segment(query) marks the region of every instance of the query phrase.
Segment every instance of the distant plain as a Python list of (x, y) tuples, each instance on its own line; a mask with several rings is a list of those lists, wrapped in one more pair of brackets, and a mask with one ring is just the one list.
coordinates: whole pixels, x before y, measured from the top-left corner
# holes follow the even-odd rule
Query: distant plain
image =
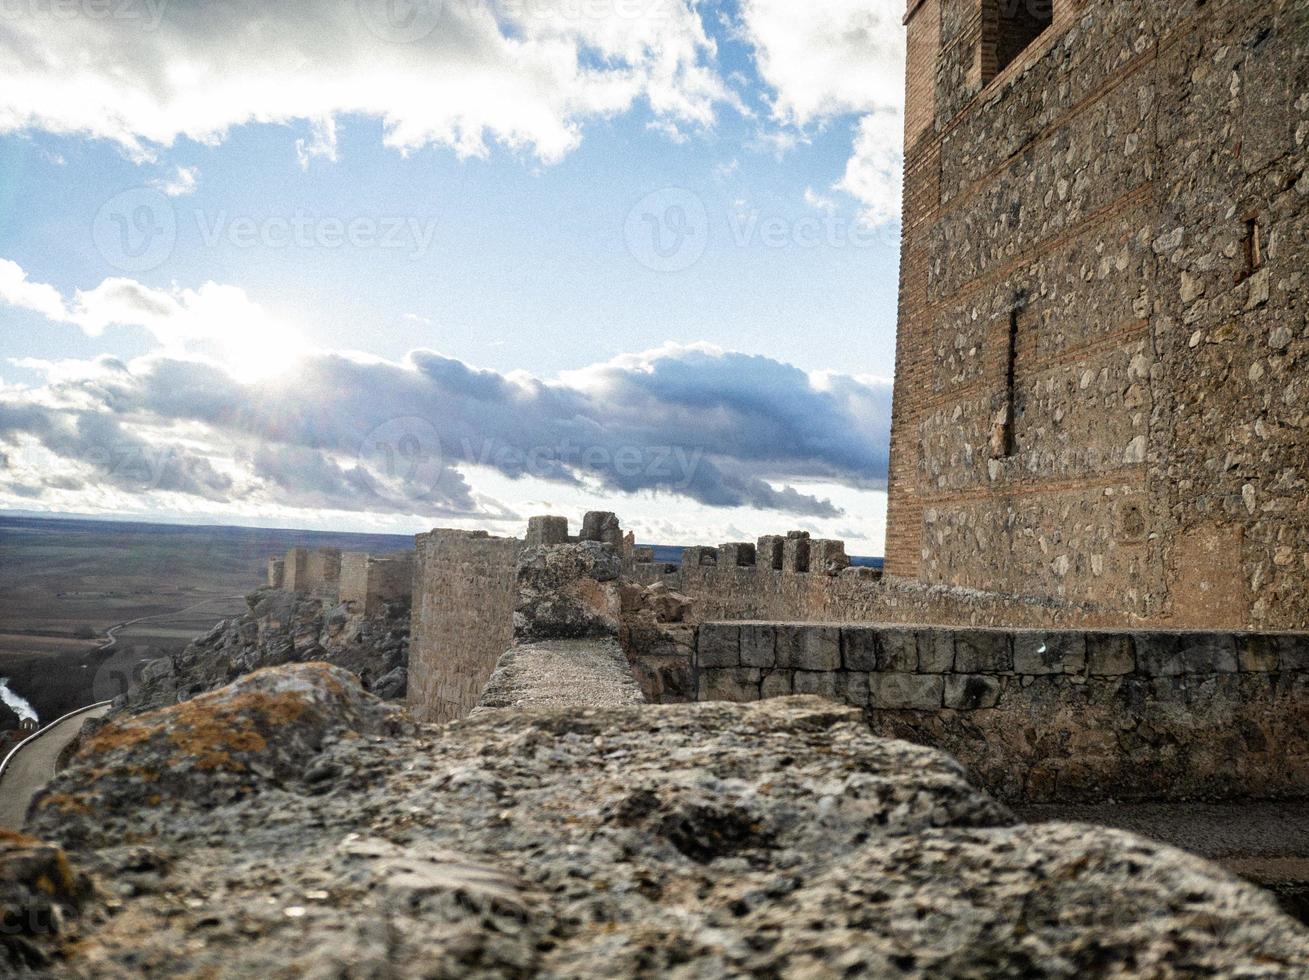
[[(77, 707), (116, 695), (124, 677), (145, 661), (179, 650), (218, 621), (244, 611), (244, 596), (266, 581), (267, 559), (297, 545), (386, 553), (414, 547), (412, 536), (344, 534), (292, 530), (151, 524), (77, 519), (53, 519), (0, 515), (0, 678), (9, 678), (9, 687), (30, 702), (44, 724)], [(109, 627), (133, 623), (117, 631), (115, 647), (99, 653)], [(0, 703), (0, 732), (16, 723), (16, 716)]]

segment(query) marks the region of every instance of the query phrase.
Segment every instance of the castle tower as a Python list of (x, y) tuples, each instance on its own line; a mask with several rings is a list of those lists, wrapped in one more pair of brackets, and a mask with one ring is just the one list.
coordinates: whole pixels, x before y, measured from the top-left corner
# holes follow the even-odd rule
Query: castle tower
[(1305, 292), (1309, 262), (1309, 3), (1291, 0), (910, 0), (906, 17), (908, 48), (903, 246), (888, 513), (887, 574), (921, 581), (1081, 602), (1146, 622), (1191, 627), (1286, 629), (1309, 627), (1309, 352)]

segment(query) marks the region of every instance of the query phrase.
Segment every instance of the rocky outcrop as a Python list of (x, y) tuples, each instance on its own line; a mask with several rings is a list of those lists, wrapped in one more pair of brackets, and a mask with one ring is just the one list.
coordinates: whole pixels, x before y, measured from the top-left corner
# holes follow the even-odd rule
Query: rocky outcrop
[(62, 849), (27, 836), (0, 829), (0, 972), (12, 975), (28, 970), (52, 965), (52, 947), (60, 941), (67, 918), (76, 915), (90, 895), (91, 885), (86, 875), (73, 869)]
[(1124, 833), (1070, 824), (1023, 825), (966, 780), (960, 766), (938, 751), (872, 736), (857, 711), (811, 697), (759, 702), (485, 711), (443, 728), (405, 729), (391, 709), (358, 689), (343, 671), (301, 664), (252, 675), (224, 691), (107, 728), (39, 800), (28, 827), (98, 875), (105, 895), (69, 924), (70, 936), (33, 975), (68, 977), (159, 975), (353, 977), (891, 976), (918, 977), (1304, 976), (1309, 967), (1309, 935), (1256, 889), (1196, 858)]
[[(241, 677), (231, 685), (155, 712), (112, 719), (84, 741), (71, 769), (56, 777), (32, 802), (38, 825), (58, 824), (60, 840), (81, 845), (105, 845), (155, 832), (166, 833), (174, 812), (190, 814), (243, 800), (268, 789), (293, 790), (309, 787), (337, 772), (324, 755), (333, 741), (365, 735), (397, 735), (413, 728), (405, 711), (366, 694), (350, 672), (318, 662), (289, 669), (267, 669)], [(81, 767), (87, 760), (95, 760), (91, 771)]]
[(385, 699), (399, 699), (406, 695), (410, 620), (409, 602), (383, 604), (381, 613), (368, 617), (349, 602), (335, 605), (309, 595), (266, 588), (247, 596), (248, 614), (220, 622), (178, 654), (145, 665), (139, 684), (115, 703), (114, 712), (138, 713), (164, 707), (222, 686), (243, 675), (267, 667), (299, 662), (319, 661), (333, 664), (356, 674), (365, 689)]

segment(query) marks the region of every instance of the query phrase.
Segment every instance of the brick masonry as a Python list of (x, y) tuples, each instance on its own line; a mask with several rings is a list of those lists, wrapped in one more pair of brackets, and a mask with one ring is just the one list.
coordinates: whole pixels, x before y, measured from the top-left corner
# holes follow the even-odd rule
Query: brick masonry
[(990, 791), (1014, 803), (1207, 798), (1302, 798), (1309, 793), (1309, 634), (1249, 634), (1173, 632), (991, 630), (800, 623), (704, 623), (696, 633), (693, 673), (698, 700), (748, 701), (794, 693), (816, 694), (864, 708), (876, 732), (938, 747), (957, 757)]
[(1235, 0), (1055, 0), (1052, 25), (997, 74), (993, 71), (995, 0), (914, 0), (909, 4), (905, 187), (899, 326), (888, 511), (887, 575), (923, 584), (1018, 594), (1117, 612), (1120, 622), (1218, 629), (1309, 629), (1309, 378), (1304, 369), (1309, 343), (1303, 285), (1309, 230), (1309, 6), (1298, 0), (1270, 0), (1255, 6)]

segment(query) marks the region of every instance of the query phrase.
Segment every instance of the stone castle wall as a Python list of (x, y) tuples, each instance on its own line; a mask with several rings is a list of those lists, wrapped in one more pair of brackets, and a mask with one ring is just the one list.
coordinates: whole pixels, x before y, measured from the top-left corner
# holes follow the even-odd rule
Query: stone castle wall
[[(649, 549), (633, 547), (612, 514), (588, 515), (579, 537), (572, 537), (563, 518), (533, 518), (525, 541), (444, 529), (420, 536), (410, 663), (410, 706), (419, 719), (440, 722), (461, 718), (473, 709), (505, 651), (551, 642), (616, 641), (631, 674), (649, 701), (752, 700), (793, 693), (815, 694), (862, 707), (878, 733), (940, 748), (957, 757), (988, 789), (1015, 803), (1206, 799), (1309, 797), (1309, 634), (1122, 630), (1120, 614), (1048, 601), (878, 578), (871, 570), (848, 568), (841, 542), (810, 540), (799, 532), (738, 544), (685, 549), (681, 567), (654, 563)], [(547, 669), (545, 659), (511, 660), (516, 670)]]
[(439, 723), (464, 717), (475, 706), (498, 661), (512, 643), (517, 564), (524, 545), (519, 539), (490, 537), (486, 532), (439, 529), (418, 536), (411, 635), (408, 698), (411, 709), (418, 720)]
[(993, 78), (985, 61), (996, 0), (912, 0), (907, 18), (909, 62), (902, 270), (887, 547), (887, 575), (923, 583), (1050, 598), (1115, 611), (1122, 621), (1199, 627), (1283, 630), (1309, 628), (1309, 385), (1304, 273), (1309, 225), (1309, 4), (1287, 0), (1251, 4), (1230, 0), (1055, 0), (1053, 25)]
[(1024, 803), (1149, 799), (1309, 797), (1309, 635), (971, 630), (772, 623), (701, 624), (695, 641), (694, 672), (698, 700), (748, 701), (794, 693), (816, 694), (864, 708), (877, 733), (942, 748), (961, 761), (981, 784), (1008, 801)]
[(625, 578), (645, 588), (658, 582), (692, 600), (688, 615), (696, 622), (720, 620), (827, 621), (1025, 627), (1062, 626), (1121, 626), (1124, 618), (1119, 610), (1086, 603), (1020, 594), (1017, 582), (1013, 592), (987, 591), (885, 578), (871, 568), (848, 566), (843, 542), (805, 538), (797, 531), (787, 536), (766, 536), (757, 543), (686, 548), (680, 566), (655, 562), (641, 548), (625, 567)]
[(378, 557), (359, 552), (347, 552), (342, 555), (339, 588), (339, 601), (357, 603), (368, 616), (379, 611), (384, 603), (398, 601), (412, 597), (415, 568), (415, 553), (410, 552), (389, 556)]
[[(342, 556), (340, 549), (333, 548), (309, 549), (302, 547), (291, 547), (282, 562), (282, 587), (292, 591), (307, 593), (322, 593), (335, 592), (339, 586)], [(273, 574), (270, 562), (270, 581)]]

